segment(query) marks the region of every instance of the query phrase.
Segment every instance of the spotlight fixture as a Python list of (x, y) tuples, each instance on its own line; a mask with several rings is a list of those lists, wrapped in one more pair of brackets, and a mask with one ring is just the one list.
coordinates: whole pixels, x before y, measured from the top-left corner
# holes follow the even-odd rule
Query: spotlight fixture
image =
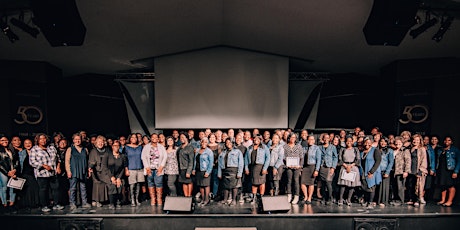
[(441, 23), (441, 26), (434, 36), (433, 35), (432, 40), (436, 40), (434, 41), (439, 42), (442, 40), (443, 36), (445, 33), (449, 28), (454, 18), (453, 16), (449, 16), (445, 21), (444, 19)]
[(10, 21), (11, 24), (21, 29), (25, 32), (31, 35), (32, 37), (37, 38), (37, 37), (40, 32), (37, 28), (30, 26), (23, 21), (19, 20), (15, 18), (11, 18)]
[(416, 15), (414, 18), (414, 25), (417, 24), (421, 24), (421, 20), (420, 16)]
[(10, 41), (10, 42), (14, 43), (15, 41), (19, 40), (19, 38), (11, 29), (6, 23), (5, 21), (1, 20), (0, 21), (0, 28), (5, 35), (6, 36), (7, 36)]
[(420, 26), (417, 28), (410, 31), (409, 33), (412, 37), (414, 39), (431, 27), (435, 25), (438, 21), (436, 18), (431, 18), (430, 16), (430, 12), (426, 12), (425, 22)]

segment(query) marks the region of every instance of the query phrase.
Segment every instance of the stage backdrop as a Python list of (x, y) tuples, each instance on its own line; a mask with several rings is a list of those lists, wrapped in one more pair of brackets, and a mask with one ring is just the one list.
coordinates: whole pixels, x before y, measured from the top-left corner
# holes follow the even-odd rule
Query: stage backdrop
[(322, 87), (323, 81), (321, 80), (289, 80), (289, 126), (287, 126), (296, 130), (305, 129), (315, 129), (319, 105), (320, 93)]
[(154, 96), (154, 82), (146, 80), (118, 80), (124, 97), (131, 132), (145, 134), (150, 135), (155, 129), (154, 113), (155, 115)]
[(185, 128), (226, 128), (230, 127), (247, 128), (277, 128), (288, 127), (288, 89), (289, 85), (288, 66), (288, 58), (272, 55), (224, 47), (220, 47), (155, 58), (155, 124), (158, 129)]

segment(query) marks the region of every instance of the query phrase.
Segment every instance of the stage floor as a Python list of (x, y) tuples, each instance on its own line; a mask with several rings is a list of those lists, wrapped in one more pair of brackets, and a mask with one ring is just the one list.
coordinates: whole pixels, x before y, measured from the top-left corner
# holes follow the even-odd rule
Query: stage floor
[(148, 200), (137, 207), (126, 205), (114, 210), (108, 208), (108, 205), (86, 209), (79, 208), (71, 211), (68, 206), (63, 210), (53, 210), (48, 213), (44, 213), (39, 209), (32, 209), (10, 210), (0, 209), (0, 222), (3, 229), (45, 229), (49, 230), (60, 229), (92, 229), (96, 230), (107, 229), (122, 230), (133, 229), (164, 230), (172, 229), (176, 230), (231, 229), (244, 230), (251, 229), (278, 230), (282, 229), (297, 230), (304, 230), (310, 228), (317, 230), (328, 229), (363, 229), (367, 230), (382, 229), (456, 229), (455, 225), (460, 227), (460, 205), (455, 205), (451, 207), (445, 207), (430, 203), (416, 207), (407, 205), (381, 207), (377, 206), (372, 210), (355, 203), (351, 206), (324, 205), (316, 201), (309, 205), (290, 205), (289, 211), (265, 213), (260, 206), (247, 203), (230, 206), (224, 205), (217, 202), (205, 207), (197, 207), (191, 212), (165, 212), (162, 207), (151, 206)]
[(141, 216), (174, 215), (184, 215), (217, 216), (228, 215), (235, 216), (242, 215), (246, 216), (251, 215), (271, 215), (316, 216), (379, 216), (393, 217), (412, 216), (449, 216), (453, 215), (460, 216), (460, 206), (455, 204), (450, 207), (441, 206), (431, 202), (421, 206), (405, 205), (395, 206), (389, 205), (382, 207), (378, 205), (372, 209), (364, 207), (357, 203), (353, 203), (351, 207), (346, 205), (338, 206), (337, 204), (327, 205), (322, 204), (318, 201), (313, 201), (310, 205), (304, 204), (292, 205), (289, 211), (284, 211), (264, 212), (260, 206), (248, 203), (240, 204), (238, 203), (234, 206), (223, 205), (218, 202), (213, 202), (208, 206), (199, 207), (197, 205), (191, 213), (173, 212), (165, 212), (161, 206), (150, 206), (149, 200), (142, 202), (140, 206), (132, 207), (129, 205), (124, 205), (119, 208), (113, 209), (109, 209), (107, 204), (102, 207), (93, 207), (89, 209), (79, 208), (71, 211), (67, 205), (64, 210), (53, 210), (48, 213), (44, 213), (39, 209), (2, 210), (0, 215), (7, 216), (11, 215), (28, 216), (72, 216), (81, 217), (98, 216), (102, 217), (107, 216)]

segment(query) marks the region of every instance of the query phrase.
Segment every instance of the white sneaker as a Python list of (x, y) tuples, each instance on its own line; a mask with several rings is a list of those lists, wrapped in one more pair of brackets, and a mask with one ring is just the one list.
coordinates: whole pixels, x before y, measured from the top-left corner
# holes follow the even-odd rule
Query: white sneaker
[(244, 204), (245, 202), (245, 201), (242, 195), (241, 194), (239, 201), (240, 204)]
[(292, 194), (287, 194), (287, 199), (289, 203), (291, 202), (292, 198)]
[(56, 210), (63, 210), (65, 207), (61, 205), (57, 204), (59, 205), (52, 206), (54, 207), (51, 209)]
[(294, 204), (298, 204), (299, 198), (299, 196), (297, 195), (295, 195), (294, 198), (291, 203)]
[(200, 198), (201, 197), (201, 193), (199, 192), (197, 192), (195, 196), (195, 198)]

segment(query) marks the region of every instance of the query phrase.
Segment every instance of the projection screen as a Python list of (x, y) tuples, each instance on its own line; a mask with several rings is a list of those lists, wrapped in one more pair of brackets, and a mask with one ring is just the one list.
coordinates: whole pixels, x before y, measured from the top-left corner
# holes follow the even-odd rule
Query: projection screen
[(279, 56), (223, 47), (214, 48), (156, 58), (155, 63), (155, 123), (157, 129), (212, 128), (285, 128), (288, 124), (288, 89), (289, 85), (288, 64), (288, 58)]

